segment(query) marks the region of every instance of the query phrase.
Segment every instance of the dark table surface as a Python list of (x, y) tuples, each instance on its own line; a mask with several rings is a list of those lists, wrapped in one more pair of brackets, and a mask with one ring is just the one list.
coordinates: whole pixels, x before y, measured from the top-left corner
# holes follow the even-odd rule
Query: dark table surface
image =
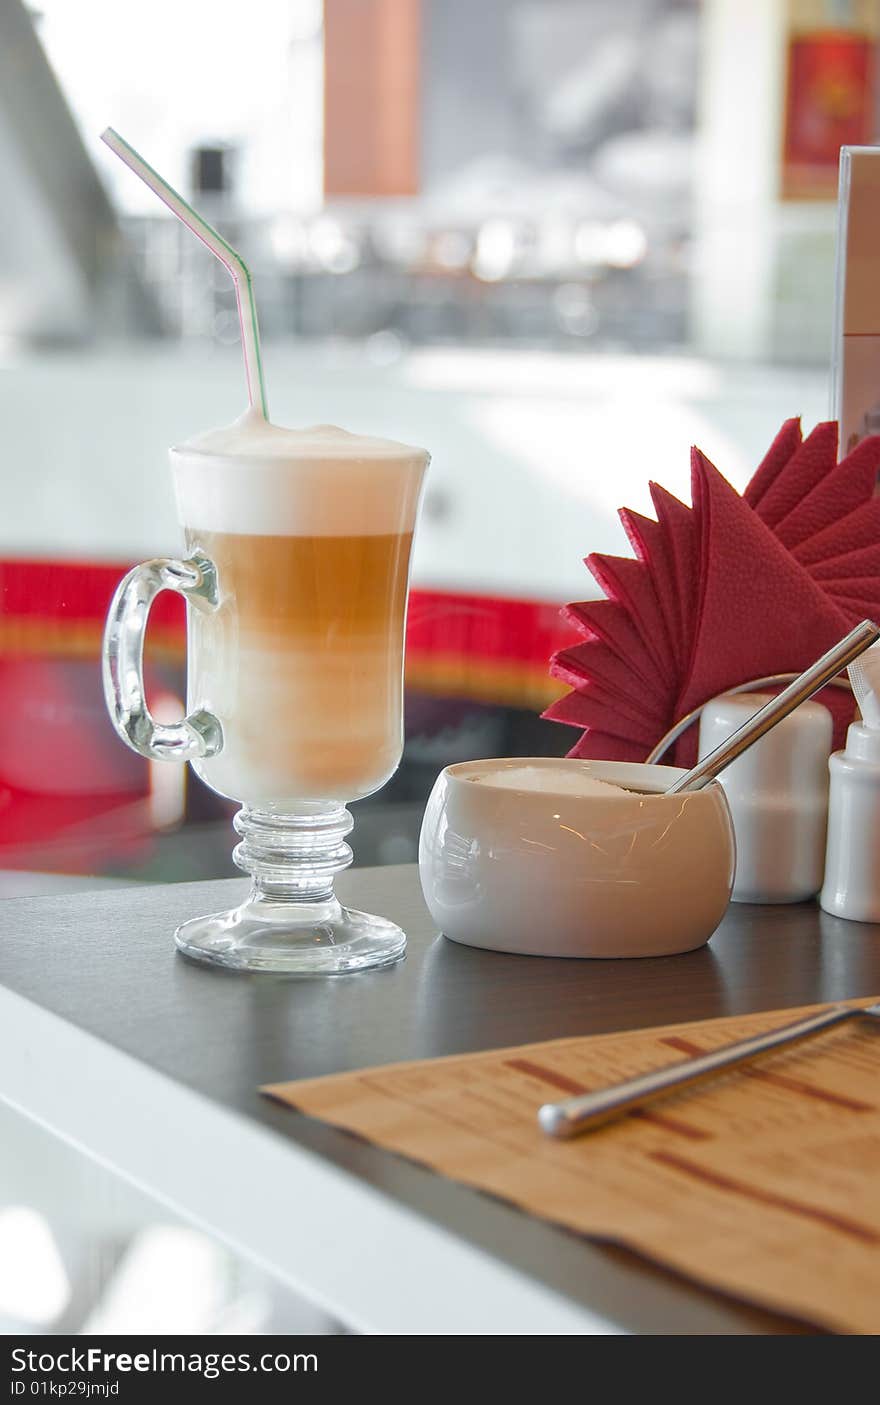
[(308, 980), (226, 973), (190, 964), (175, 954), (170, 934), (181, 920), (229, 905), (245, 890), (237, 880), (0, 902), (0, 983), (206, 1097), (298, 1142), (416, 1211), (572, 1299), (635, 1331), (707, 1334), (798, 1330), (796, 1325), (709, 1294), (616, 1248), (596, 1246), (271, 1102), (257, 1092), (262, 1084), (379, 1064), (562, 1037), (880, 994), (880, 928), (828, 917), (812, 905), (768, 907), (733, 905), (708, 947), (686, 955), (660, 959), (584, 962), (500, 955), (460, 947), (436, 933), (422, 901), (415, 866), (352, 870), (338, 881), (343, 900), (393, 918), (409, 933), (409, 957), (395, 968), (333, 980)]

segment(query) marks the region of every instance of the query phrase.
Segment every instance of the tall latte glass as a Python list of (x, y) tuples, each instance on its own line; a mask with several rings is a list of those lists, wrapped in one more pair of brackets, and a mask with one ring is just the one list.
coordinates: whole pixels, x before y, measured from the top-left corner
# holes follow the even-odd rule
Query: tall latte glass
[[(197, 437), (170, 451), (176, 496), (188, 554), (184, 560), (156, 560), (137, 567), (121, 582), (108, 616), (104, 654), (105, 692), (116, 730), (130, 746), (149, 758), (188, 761), (212, 791), (241, 802), (235, 862), (253, 878), (250, 894), (238, 908), (187, 922), (176, 933), (177, 946), (190, 957), (239, 968), (329, 975), (385, 965), (403, 956), (406, 936), (390, 920), (344, 908), (333, 893), (334, 876), (352, 861), (346, 838), (353, 822), (345, 803), (369, 795), (389, 781), (401, 758), (404, 635), (412, 538), (427, 455), (423, 450), (326, 427), (286, 431), (250, 414), (231, 427)], [(154, 721), (145, 705), (141, 655), (150, 603), (166, 587), (184, 595), (188, 603), (188, 716), (168, 726)]]

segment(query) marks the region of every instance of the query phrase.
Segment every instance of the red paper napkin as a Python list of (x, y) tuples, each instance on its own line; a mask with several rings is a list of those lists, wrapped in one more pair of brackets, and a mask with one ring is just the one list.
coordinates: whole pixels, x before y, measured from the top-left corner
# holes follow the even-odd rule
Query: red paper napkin
[[(691, 508), (657, 485), (650, 485), (657, 521), (624, 508), (620, 512), (635, 558), (592, 554), (585, 562), (608, 598), (568, 606), (564, 612), (583, 638), (552, 657), (551, 672), (572, 690), (546, 710), (545, 717), (584, 729), (570, 755), (600, 759), (642, 760), (675, 721), (727, 689), (763, 676), (803, 670), (864, 617), (880, 614), (880, 500), (874, 496), (880, 462), (880, 435), (865, 440), (845, 459), (837, 464), (837, 425), (824, 422), (803, 441), (799, 420), (786, 421), (741, 497), (697, 448), (692, 451)], [(834, 714), (836, 747), (854, 713), (851, 696), (831, 687), (819, 695)], [(664, 759), (686, 765), (696, 758), (697, 728), (693, 726)]]

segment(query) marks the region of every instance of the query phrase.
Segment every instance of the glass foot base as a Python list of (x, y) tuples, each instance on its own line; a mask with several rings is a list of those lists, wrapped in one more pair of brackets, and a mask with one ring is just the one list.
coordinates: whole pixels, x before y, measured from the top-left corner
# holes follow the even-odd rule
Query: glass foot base
[(303, 803), (294, 814), (258, 810), (245, 806), (232, 821), (241, 839), (233, 854), (235, 864), (253, 877), (250, 896), (236, 909), (190, 920), (175, 931), (178, 950), (193, 960), (242, 971), (269, 972), (298, 976), (341, 975), (385, 967), (403, 959), (407, 938), (394, 922), (342, 906), (333, 892), (333, 877), (352, 862), (352, 851), (344, 839), (354, 824), (350, 813), (338, 804)]
[(346, 908), (335, 902), (316, 904), (311, 914), (304, 903), (293, 919), (288, 912), (267, 910), (271, 905), (246, 903), (231, 911), (193, 919), (176, 930), (175, 937), (178, 949), (191, 959), (228, 968), (303, 976), (340, 975), (389, 966), (404, 958), (407, 938), (401, 929), (387, 919)]

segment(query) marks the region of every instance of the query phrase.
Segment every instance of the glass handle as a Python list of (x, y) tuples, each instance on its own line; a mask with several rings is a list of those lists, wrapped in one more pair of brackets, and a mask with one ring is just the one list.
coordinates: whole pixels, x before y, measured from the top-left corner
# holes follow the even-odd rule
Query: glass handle
[(186, 560), (156, 559), (137, 566), (121, 581), (110, 608), (105, 629), (103, 655), (103, 678), (106, 704), (117, 733), (135, 751), (150, 759), (185, 761), (213, 756), (222, 749), (223, 739), (220, 721), (205, 709), (196, 710), (177, 722), (162, 725), (154, 720), (146, 704), (143, 676), (143, 648), (150, 608), (158, 594), (167, 588), (184, 596), (190, 606), (203, 611), (214, 611), (219, 603), (216, 568), (208, 557), (198, 552)]

